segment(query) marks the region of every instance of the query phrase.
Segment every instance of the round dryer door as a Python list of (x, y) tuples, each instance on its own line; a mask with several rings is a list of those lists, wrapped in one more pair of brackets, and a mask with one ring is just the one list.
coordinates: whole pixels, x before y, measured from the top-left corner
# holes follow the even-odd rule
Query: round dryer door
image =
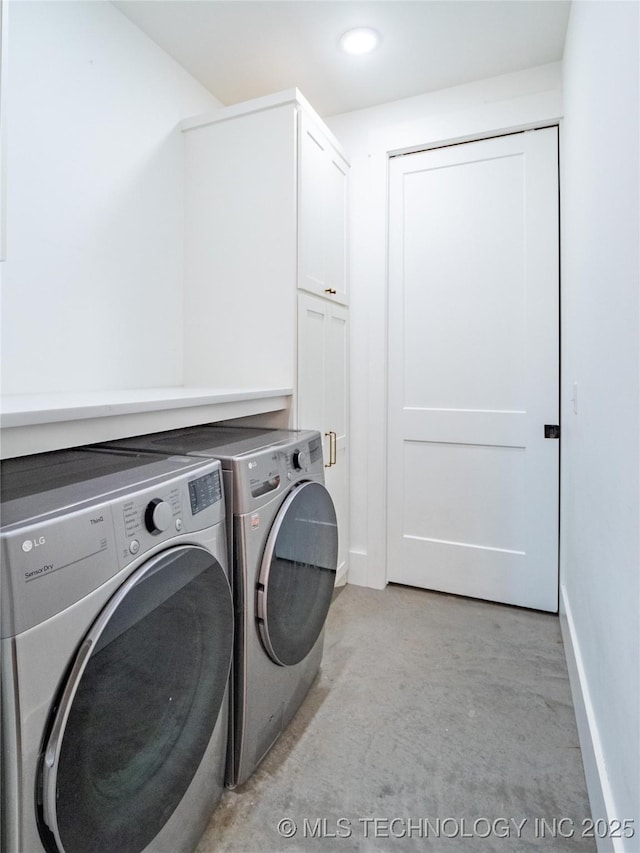
[(41, 829), (47, 848), (72, 853), (103, 851), (138, 853), (150, 844), (173, 814), (194, 777), (213, 734), (227, 687), (233, 642), (233, 609), (230, 588), (223, 568), (207, 550), (194, 546), (181, 546), (156, 556), (137, 570), (117, 592), (83, 640), (53, 715), (41, 767)]
[(313, 648), (323, 628), (332, 598), (337, 567), (338, 535), (335, 508), (327, 489), (319, 483), (306, 482), (292, 491), (285, 500), (271, 528), (265, 549), (258, 586), (258, 623), (263, 644), (273, 661), (280, 665), (291, 666), (303, 660)]

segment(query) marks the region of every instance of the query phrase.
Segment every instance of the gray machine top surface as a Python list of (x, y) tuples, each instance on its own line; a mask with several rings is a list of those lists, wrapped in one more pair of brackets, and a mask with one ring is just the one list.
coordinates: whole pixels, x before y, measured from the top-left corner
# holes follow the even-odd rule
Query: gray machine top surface
[(194, 455), (219, 459), (227, 468), (232, 460), (249, 453), (256, 453), (264, 449), (308, 440), (314, 433), (310, 431), (302, 431), (245, 427), (228, 427), (209, 424), (201, 426), (191, 427), (135, 437), (108, 443), (109, 447), (146, 451)]
[(81, 448), (68, 450), (62, 450), (3, 460), (0, 464), (0, 498), (1, 512), (0, 523), (2, 529), (99, 498), (115, 497), (123, 490), (150, 485), (162, 478), (200, 468), (203, 460), (172, 455), (156, 456), (123, 450), (104, 452)]
[(147, 452), (169, 452), (219, 460), (223, 469), (232, 473), (227, 494), (230, 509), (237, 516), (255, 511), (300, 481), (315, 479), (324, 483), (324, 474), (321, 437), (319, 432), (311, 430), (281, 430), (208, 424), (120, 440), (103, 446)]

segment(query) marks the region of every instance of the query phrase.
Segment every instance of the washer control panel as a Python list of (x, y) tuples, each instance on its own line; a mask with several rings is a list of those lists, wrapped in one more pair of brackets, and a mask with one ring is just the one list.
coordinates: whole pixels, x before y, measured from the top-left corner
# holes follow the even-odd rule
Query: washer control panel
[(307, 467), (308, 461), (308, 454), (307, 450), (301, 449), (293, 452), (291, 460), (292, 466), (295, 470), (303, 470)]
[[(315, 472), (319, 466), (322, 467), (322, 443), (319, 433), (317, 435), (285, 452), (285, 458), (287, 467), (290, 472)], [(293, 478), (289, 476), (290, 481)]]
[(237, 514), (243, 514), (263, 505), (295, 482), (312, 478), (316, 479), (324, 477), (324, 471), (322, 453), (322, 441), (319, 432), (305, 431), (298, 439), (237, 457), (234, 461), (234, 467), (238, 488), (235, 489), (233, 511)]

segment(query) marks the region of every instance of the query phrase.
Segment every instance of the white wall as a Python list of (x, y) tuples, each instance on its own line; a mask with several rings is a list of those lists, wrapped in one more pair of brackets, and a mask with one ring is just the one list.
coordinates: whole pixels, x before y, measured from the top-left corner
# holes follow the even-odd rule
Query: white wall
[(557, 122), (562, 114), (560, 63), (544, 66), (326, 119), (327, 123), (341, 142), (352, 161), (350, 199), (351, 385), (351, 418), (350, 441), (351, 463), (351, 547), (349, 582), (381, 588), (386, 584), (386, 490), (383, 486), (386, 469), (386, 307), (387, 169), (389, 152), (430, 146)]
[[(639, 573), (639, 278), (639, 94), (638, 3), (573, 2), (564, 57), (565, 120), (561, 135), (562, 219), (563, 406), (561, 540), (561, 592), (565, 641), (576, 676), (574, 688), (584, 761), (594, 817), (635, 820), (635, 837), (628, 842), (603, 843), (600, 849), (640, 850), (640, 640), (638, 629), (640, 606)], [(578, 386), (576, 414), (571, 400), (574, 382)]]
[[(638, 7), (637, 3), (575, 2), (572, 7), (565, 62), (327, 119), (328, 124), (344, 146), (352, 161), (350, 279), (352, 312), (351, 435), (351, 582), (380, 587), (386, 583), (386, 496), (379, 483), (386, 469), (386, 206), (388, 152), (413, 149), (557, 121), (561, 116), (562, 232), (562, 395), (563, 399), (561, 573), (564, 636), (573, 679), (583, 755), (594, 817), (636, 820), (634, 839), (599, 842), (602, 848), (637, 852), (640, 835), (639, 700), (639, 486), (638, 219)], [(578, 383), (578, 414), (573, 414), (573, 384)]]
[(2, 393), (124, 388), (180, 384), (182, 373), (182, 140), (176, 124), (183, 118), (219, 107), (219, 102), (111, 5), (99, 2), (11, 2), (9, 16), (7, 198), (7, 261), (2, 266)]

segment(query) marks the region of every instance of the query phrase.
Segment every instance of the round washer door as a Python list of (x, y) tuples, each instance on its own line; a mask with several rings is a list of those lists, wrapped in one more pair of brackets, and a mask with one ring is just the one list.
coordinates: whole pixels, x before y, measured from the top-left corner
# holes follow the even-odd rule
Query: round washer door
[(199, 766), (213, 733), (227, 688), (233, 641), (233, 606), (228, 580), (222, 567), (208, 551), (196, 546), (179, 546), (162, 553), (140, 567), (117, 592), (87, 634), (77, 654), (52, 717), (40, 775), (42, 803), (41, 830), (48, 849), (57, 849), (63, 853), (94, 853), (100, 851), (139, 853), (153, 840), (177, 808)]
[(323, 628), (332, 598), (337, 567), (338, 535), (335, 509), (328, 491), (321, 483), (307, 482), (294, 489), (285, 500), (272, 526), (267, 540), (260, 572), (258, 590), (258, 624), (263, 645), (274, 662), (283, 666), (295, 665), (304, 659), (314, 646)]

